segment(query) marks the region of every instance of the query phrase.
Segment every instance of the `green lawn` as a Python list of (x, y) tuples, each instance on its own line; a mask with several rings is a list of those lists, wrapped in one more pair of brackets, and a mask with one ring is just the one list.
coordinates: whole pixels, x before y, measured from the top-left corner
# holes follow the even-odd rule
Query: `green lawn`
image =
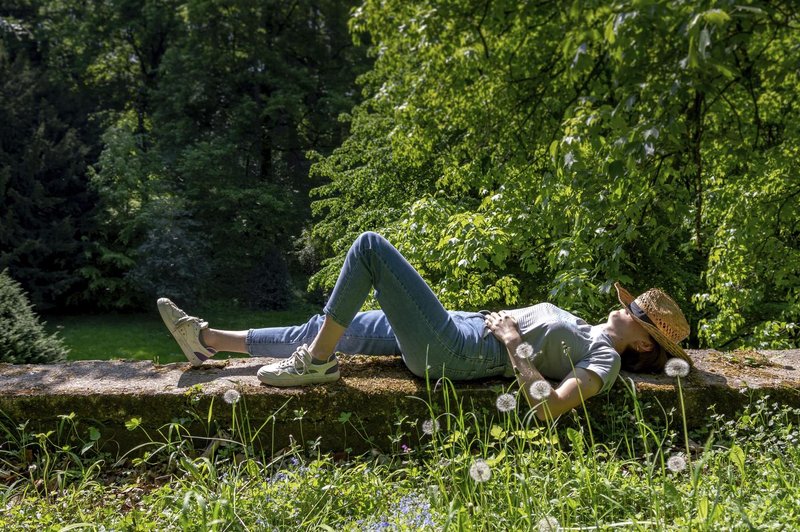
[[(137, 313), (116, 313), (85, 315), (43, 315), (48, 331), (57, 331), (70, 351), (69, 360), (100, 360), (117, 359), (150, 360), (160, 363), (167, 363), (186, 360), (163, 324), (155, 306), (151, 312)], [(233, 330), (288, 325), (303, 323), (313, 314), (319, 310), (312, 306), (298, 307), (291, 310), (277, 312), (257, 311), (232, 305), (215, 305), (205, 308), (189, 310), (209, 321), (213, 327)], [(221, 354), (222, 359), (228, 355)]]

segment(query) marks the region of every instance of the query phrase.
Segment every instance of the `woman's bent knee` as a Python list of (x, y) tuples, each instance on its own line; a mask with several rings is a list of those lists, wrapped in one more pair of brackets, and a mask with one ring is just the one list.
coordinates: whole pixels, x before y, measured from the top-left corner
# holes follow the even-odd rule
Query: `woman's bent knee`
[(365, 246), (368, 248), (373, 248), (381, 246), (386, 244), (389, 242), (384, 237), (377, 233), (372, 231), (368, 231), (360, 234), (356, 239), (355, 244), (359, 246)]

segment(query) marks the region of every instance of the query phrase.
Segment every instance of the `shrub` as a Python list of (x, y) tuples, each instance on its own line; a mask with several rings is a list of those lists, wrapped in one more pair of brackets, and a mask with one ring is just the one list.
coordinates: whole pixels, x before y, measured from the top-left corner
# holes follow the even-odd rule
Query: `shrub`
[(26, 294), (18, 282), (12, 279), (5, 269), (0, 274), (0, 362), (19, 363), (50, 363), (65, 360), (68, 351), (57, 334), (47, 335)]

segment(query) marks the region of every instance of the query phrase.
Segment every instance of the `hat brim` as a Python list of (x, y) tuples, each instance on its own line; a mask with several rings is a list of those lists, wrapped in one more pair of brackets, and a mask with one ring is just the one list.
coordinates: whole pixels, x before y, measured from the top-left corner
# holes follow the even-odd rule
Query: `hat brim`
[[(672, 355), (685, 360), (691, 367), (695, 366), (692, 360), (688, 355), (679, 345), (668, 338), (657, 327), (638, 319), (632, 312), (631, 315), (654, 339), (658, 343)], [(627, 308), (635, 299), (630, 293), (618, 283), (614, 284), (618, 297), (621, 304)]]

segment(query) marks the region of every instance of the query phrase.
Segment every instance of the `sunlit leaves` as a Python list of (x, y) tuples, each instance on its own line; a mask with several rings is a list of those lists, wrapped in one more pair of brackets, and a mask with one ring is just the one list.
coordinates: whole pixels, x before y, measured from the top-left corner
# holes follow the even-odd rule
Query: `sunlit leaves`
[[(334, 225), (384, 230), (420, 270), (449, 305), (508, 306), (548, 299), (589, 316), (599, 316), (608, 306), (607, 291), (615, 279), (641, 290), (659, 284), (679, 299), (704, 344), (746, 340), (761, 331), (760, 321), (790, 325), (798, 320), (797, 280), (778, 257), (797, 253), (797, 209), (779, 196), (791, 198), (796, 129), (797, 46), (796, 14), (760, 3), (746, 8), (710, 2), (582, 2), (528, 6), (508, 1), (477, 6), (467, 2), (366, 2), (359, 12), (358, 29), (371, 37), (378, 59), (365, 87), (368, 99), (352, 125), (380, 124), (390, 139), (360, 137), (334, 155), (337, 167), (328, 166), (341, 194), (327, 205), (364, 203), (354, 216), (349, 210), (326, 216), (322, 223), (339, 237)], [(357, 214), (381, 205), (384, 217)], [(497, 289), (501, 279), (507, 279), (518, 291)], [(768, 251), (757, 251), (772, 239), (778, 242)], [(372, 191), (386, 189), (391, 201)]]

